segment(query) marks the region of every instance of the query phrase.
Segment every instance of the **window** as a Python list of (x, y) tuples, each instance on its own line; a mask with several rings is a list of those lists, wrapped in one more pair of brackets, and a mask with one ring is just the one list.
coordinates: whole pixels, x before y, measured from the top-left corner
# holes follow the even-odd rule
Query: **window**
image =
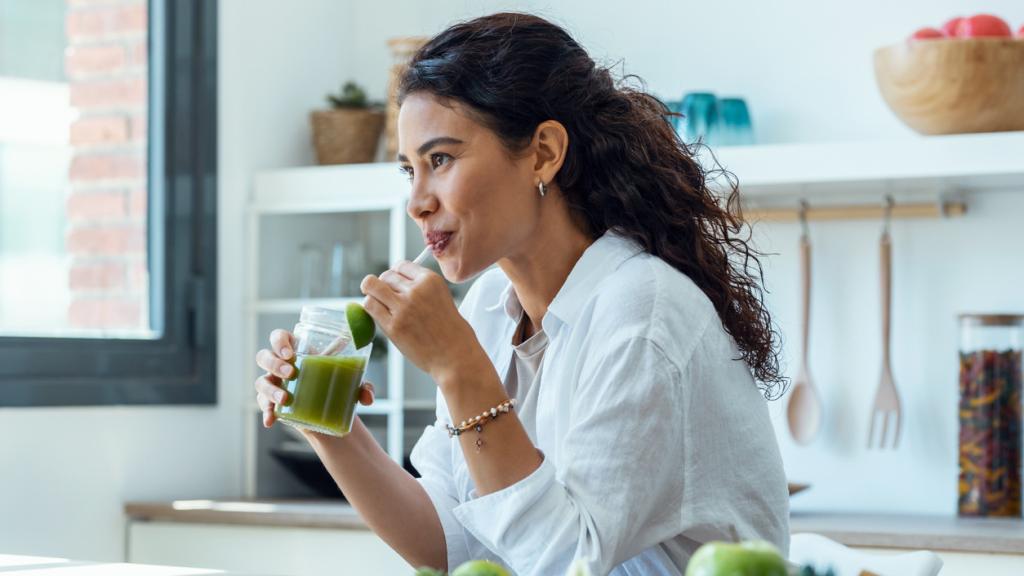
[(208, 0), (0, 0), (0, 406), (143, 404), (207, 404), (215, 402), (215, 350), (216, 2)]

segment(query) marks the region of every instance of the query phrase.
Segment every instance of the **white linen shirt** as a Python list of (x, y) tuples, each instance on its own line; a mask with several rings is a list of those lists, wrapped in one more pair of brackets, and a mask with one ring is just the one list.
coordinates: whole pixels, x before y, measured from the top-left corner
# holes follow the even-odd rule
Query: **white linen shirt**
[[(563, 575), (575, 559), (582, 559), (594, 574), (682, 574), (691, 555), (704, 541), (764, 538), (788, 554), (788, 492), (781, 459), (765, 401), (731, 337), (725, 331), (709, 298), (686, 276), (624, 237), (608, 233), (593, 243), (576, 264), (540, 323), (549, 340), (538, 377), (530, 387), (531, 402), (517, 405), (518, 416), (544, 458), (538, 469), (517, 483), (485, 496), (477, 495), (459, 444), (449, 437), (443, 425), (468, 415), (450, 415), (440, 391), (437, 397), (437, 424), (427, 427), (411, 453), (412, 463), (422, 475), (420, 481), (437, 509), (446, 540), (449, 570), (470, 559), (485, 558), (500, 562), (519, 575)], [(522, 309), (508, 279), (499, 268), (484, 273), (471, 288), (460, 308), (504, 383), (512, 358), (512, 341)]]

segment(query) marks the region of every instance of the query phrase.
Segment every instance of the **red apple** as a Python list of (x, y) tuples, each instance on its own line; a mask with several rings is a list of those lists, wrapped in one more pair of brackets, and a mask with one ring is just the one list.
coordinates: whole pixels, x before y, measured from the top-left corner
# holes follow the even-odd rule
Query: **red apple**
[(945, 36), (942, 31), (931, 27), (926, 27), (919, 29), (911, 36), (910, 40), (938, 39), (946, 37)]
[(959, 24), (964, 18), (959, 16), (951, 19), (945, 22), (942, 26), (942, 31), (946, 37), (955, 37), (957, 28)]
[(963, 19), (957, 24), (955, 36), (963, 38), (990, 37), (1012, 37), (1012, 31), (1008, 24), (1003, 20), (996, 16), (985, 14), (981, 14)]

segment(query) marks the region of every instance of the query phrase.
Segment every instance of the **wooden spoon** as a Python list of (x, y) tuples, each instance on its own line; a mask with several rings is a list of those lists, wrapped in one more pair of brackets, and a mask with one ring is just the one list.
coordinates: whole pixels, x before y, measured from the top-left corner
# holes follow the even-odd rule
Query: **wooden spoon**
[(809, 444), (816, 436), (821, 426), (822, 404), (819, 394), (811, 378), (808, 366), (810, 295), (811, 280), (810, 275), (811, 249), (809, 238), (805, 230), (801, 238), (802, 310), (803, 317), (802, 330), (802, 354), (800, 371), (794, 382), (787, 409), (788, 424), (794, 440), (800, 444)]

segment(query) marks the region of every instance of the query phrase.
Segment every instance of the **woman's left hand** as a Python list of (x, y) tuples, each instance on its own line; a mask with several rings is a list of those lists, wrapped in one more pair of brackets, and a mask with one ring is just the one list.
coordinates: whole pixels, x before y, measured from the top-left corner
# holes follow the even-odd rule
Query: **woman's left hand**
[(363, 305), (377, 325), (411, 362), (438, 380), (446, 370), (452, 370), (472, 356), (474, 349), (484, 353), (471, 327), (460, 314), (443, 279), (431, 270), (404, 260), (378, 277), (370, 275), (362, 279), (361, 290), (367, 297)]

